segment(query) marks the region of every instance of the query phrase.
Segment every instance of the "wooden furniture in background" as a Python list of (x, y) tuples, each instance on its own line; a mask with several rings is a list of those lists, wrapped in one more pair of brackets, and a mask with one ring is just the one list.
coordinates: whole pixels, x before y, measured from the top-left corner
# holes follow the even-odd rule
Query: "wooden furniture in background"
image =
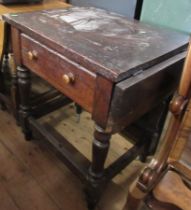
[[(107, 168), (104, 168), (112, 134), (119, 132), (147, 112), (154, 108), (166, 98), (172, 94), (178, 82), (185, 54), (185, 50), (188, 42), (188, 36), (131, 21), (98, 9), (72, 7), (69, 9), (45, 11), (30, 13), (5, 15), (4, 19), (10, 28), (12, 36), (12, 47), (17, 67), (18, 83), (20, 94), (19, 118), (24, 134), (28, 140), (32, 137), (41, 139), (57, 150), (60, 157), (85, 183), (89, 208), (94, 208), (97, 203), (106, 184), (138, 155), (142, 154), (146, 144), (145, 139), (142, 139)], [(39, 112), (35, 115), (36, 108), (31, 107), (30, 94), (31, 81), (30, 76), (30, 71), (38, 75), (64, 94), (68, 104), (70, 99), (92, 114), (92, 118), (96, 124), (92, 146), (92, 163), (81, 155), (76, 155), (76, 149), (64, 143), (65, 139), (57, 135), (52, 128), (41, 125), (37, 119), (47, 112)]]
[[(45, 0), (41, 3), (35, 4), (30, 4), (8, 5), (0, 5), (0, 14), (1, 18), (0, 23), (0, 53), (1, 57), (0, 66), (1, 71), (0, 72), (0, 102), (1, 106), (3, 109), (8, 108), (9, 112), (15, 113), (14, 114), (17, 119), (17, 114), (15, 111), (18, 107), (18, 99), (16, 89), (17, 89), (15, 84), (17, 79), (15, 65), (13, 61), (10, 69), (9, 66), (10, 59), (12, 62), (13, 60), (11, 52), (12, 51), (9, 46), (9, 26), (5, 24), (2, 20), (2, 15), (8, 13), (19, 13), (33, 11), (44, 10), (48, 9), (65, 8), (70, 6), (62, 1), (56, 0)], [(9, 78), (8, 83), (12, 83), (11, 91), (5, 87), (6, 85), (4, 80), (3, 79), (8, 72), (9, 72), (11, 76), (10, 77), (12, 78)], [(8, 95), (12, 95), (9, 98)]]
[(43, 1), (41, 0), (0, 0), (0, 4), (7, 5), (14, 4), (31, 3), (29, 4), (39, 3)]
[[(43, 2), (39, 4), (31, 4), (13, 5), (6, 6), (4, 5), (0, 5), (0, 16), (7, 13), (16, 13), (25, 12), (41, 10), (48, 9), (65, 8), (69, 6), (68, 4), (64, 3), (64, 1), (54, 0), (43, 0)], [(1, 16), (0, 21), (0, 52), (2, 51), (3, 43), (4, 33), (3, 35), (4, 28), (4, 24)]]
[[(156, 155), (151, 162), (143, 171), (136, 181), (131, 185), (125, 210), (126, 209), (132, 209), (136, 210), (140, 208), (141, 202), (144, 200), (151, 209), (178, 209), (189, 210), (191, 205), (191, 192), (190, 188), (191, 178), (191, 166), (190, 149), (191, 139), (190, 132), (184, 134), (184, 137), (180, 138), (181, 130), (185, 130), (185, 126), (188, 125), (188, 116), (191, 117), (191, 102), (187, 112), (186, 109), (190, 100), (191, 88), (191, 44), (190, 44), (180, 83), (179, 88), (172, 101), (169, 108), (172, 115), (171, 116), (166, 133), (164, 137), (163, 144)], [(187, 139), (187, 144), (180, 141), (183, 139)]]

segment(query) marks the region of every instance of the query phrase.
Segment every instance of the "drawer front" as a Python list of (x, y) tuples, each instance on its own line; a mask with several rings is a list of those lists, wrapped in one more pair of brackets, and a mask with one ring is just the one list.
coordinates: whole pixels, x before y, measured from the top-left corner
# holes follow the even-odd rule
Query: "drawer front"
[(64, 94), (83, 107), (86, 111), (92, 112), (94, 91), (95, 89), (95, 81), (96, 77), (95, 75), (76, 63), (75, 63), (58, 53), (52, 50), (31, 38), (24, 34), (21, 34), (21, 45), (22, 53), (21, 51), (22, 60), (22, 64), (35, 73), (47, 81), (53, 86)]

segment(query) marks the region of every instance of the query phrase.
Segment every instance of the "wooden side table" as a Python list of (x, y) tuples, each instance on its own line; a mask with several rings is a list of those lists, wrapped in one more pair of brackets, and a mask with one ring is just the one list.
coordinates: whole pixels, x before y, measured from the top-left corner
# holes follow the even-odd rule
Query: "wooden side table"
[[(111, 179), (139, 155), (144, 152), (146, 140), (142, 139), (107, 168), (103, 168), (108, 153), (111, 136), (127, 127), (171, 95), (177, 86), (186, 52), (189, 37), (179, 33), (129, 20), (99, 9), (72, 7), (68, 9), (49, 10), (22, 14), (3, 15), (4, 19), (11, 29), (12, 39), (11, 43), (17, 67), (19, 94), (20, 101), (19, 112), (20, 123), (27, 140), (32, 136), (43, 140), (56, 150), (60, 157), (74, 173), (85, 182), (89, 208), (95, 207), (107, 182)], [(30, 95), (31, 80), (30, 76), (31, 72), (36, 74), (91, 114), (95, 124), (95, 129), (92, 146), (92, 159), (90, 162), (80, 154), (76, 155), (76, 149), (64, 145), (66, 139), (56, 136), (51, 128), (47, 128), (41, 124), (31, 110)], [(82, 164), (78, 164), (81, 159)]]

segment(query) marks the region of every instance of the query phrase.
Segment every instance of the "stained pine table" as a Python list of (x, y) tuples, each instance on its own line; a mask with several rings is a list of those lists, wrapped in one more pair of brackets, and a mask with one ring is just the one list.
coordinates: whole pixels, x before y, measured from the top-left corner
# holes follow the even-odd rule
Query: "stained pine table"
[[(46, 10), (29, 13), (3, 15), (4, 19), (11, 30), (12, 39), (11, 44), (17, 68), (18, 85), (20, 92), (19, 96), (20, 100), (19, 116), (23, 131), (27, 139), (34, 137), (43, 139), (56, 150), (60, 157), (86, 184), (86, 191), (89, 208), (93, 208), (99, 199), (106, 183), (116, 175), (138, 155), (144, 152), (145, 140), (140, 141), (108, 167), (104, 169), (104, 164), (106, 159), (112, 134), (119, 132), (130, 125), (143, 115), (151, 110), (165, 99), (172, 95), (178, 83), (188, 42), (188, 36), (169, 30), (127, 19), (121, 16), (98, 9), (90, 8), (71, 7), (67, 9)], [(92, 160), (88, 161), (82, 155), (73, 155), (71, 151), (76, 154), (76, 149), (65, 146), (64, 139), (53, 134), (52, 129), (48, 129), (40, 123), (31, 110), (30, 101), (30, 72), (34, 73), (58, 90), (69, 100), (75, 102), (78, 106), (92, 114), (92, 119), (95, 123), (95, 129), (92, 146)]]

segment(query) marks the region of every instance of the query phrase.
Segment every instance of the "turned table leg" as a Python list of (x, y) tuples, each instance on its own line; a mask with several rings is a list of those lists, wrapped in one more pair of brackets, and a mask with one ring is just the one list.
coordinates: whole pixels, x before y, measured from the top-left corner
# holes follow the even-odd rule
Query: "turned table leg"
[(31, 132), (29, 128), (28, 122), (28, 118), (30, 114), (30, 97), (31, 83), (30, 72), (28, 69), (21, 67), (18, 66), (17, 68), (18, 76), (18, 82), (20, 99), (19, 114), (19, 119), (23, 132), (27, 141), (31, 139)]
[(92, 149), (92, 163), (88, 173), (88, 181), (89, 183), (86, 189), (87, 200), (89, 209), (94, 209), (95, 206), (99, 200), (101, 196), (101, 194), (106, 183), (106, 181), (104, 178), (104, 167), (105, 161), (107, 156), (110, 143), (111, 134), (106, 132), (102, 129), (98, 127), (97, 126), (94, 133), (94, 137)]
[[(1, 54), (0, 65), (0, 93), (5, 94), (6, 90), (5, 85), (5, 74), (8, 73), (9, 69), (9, 60), (10, 44), (9, 40), (10, 34), (10, 28), (9, 24), (5, 23), (4, 24), (4, 31), (3, 46)], [(5, 103), (1, 98), (0, 101), (1, 109), (6, 109), (6, 107)]]
[[(0, 71), (0, 93), (3, 94), (4, 94), (4, 80), (2, 71)], [(5, 110), (6, 108), (5, 104), (1, 98), (0, 99), (0, 106), (2, 110)]]
[[(9, 71), (9, 53), (7, 52), (3, 52), (2, 59), (1, 57), (2, 61), (1, 66), (0, 81), (0, 92), (5, 95), (6, 95), (6, 84), (5, 79), (6, 81), (6, 75), (8, 75)], [(2, 110), (6, 110), (7, 108), (6, 103), (2, 100), (0, 101)]]
[(12, 58), (10, 58), (12, 62), (12, 66), (11, 71), (10, 70), (12, 80), (11, 81), (11, 87), (10, 89), (11, 93), (11, 97), (13, 108), (13, 112), (18, 125), (19, 125), (19, 101), (18, 84), (18, 80), (17, 71), (14, 61), (12, 53), (10, 56)]

